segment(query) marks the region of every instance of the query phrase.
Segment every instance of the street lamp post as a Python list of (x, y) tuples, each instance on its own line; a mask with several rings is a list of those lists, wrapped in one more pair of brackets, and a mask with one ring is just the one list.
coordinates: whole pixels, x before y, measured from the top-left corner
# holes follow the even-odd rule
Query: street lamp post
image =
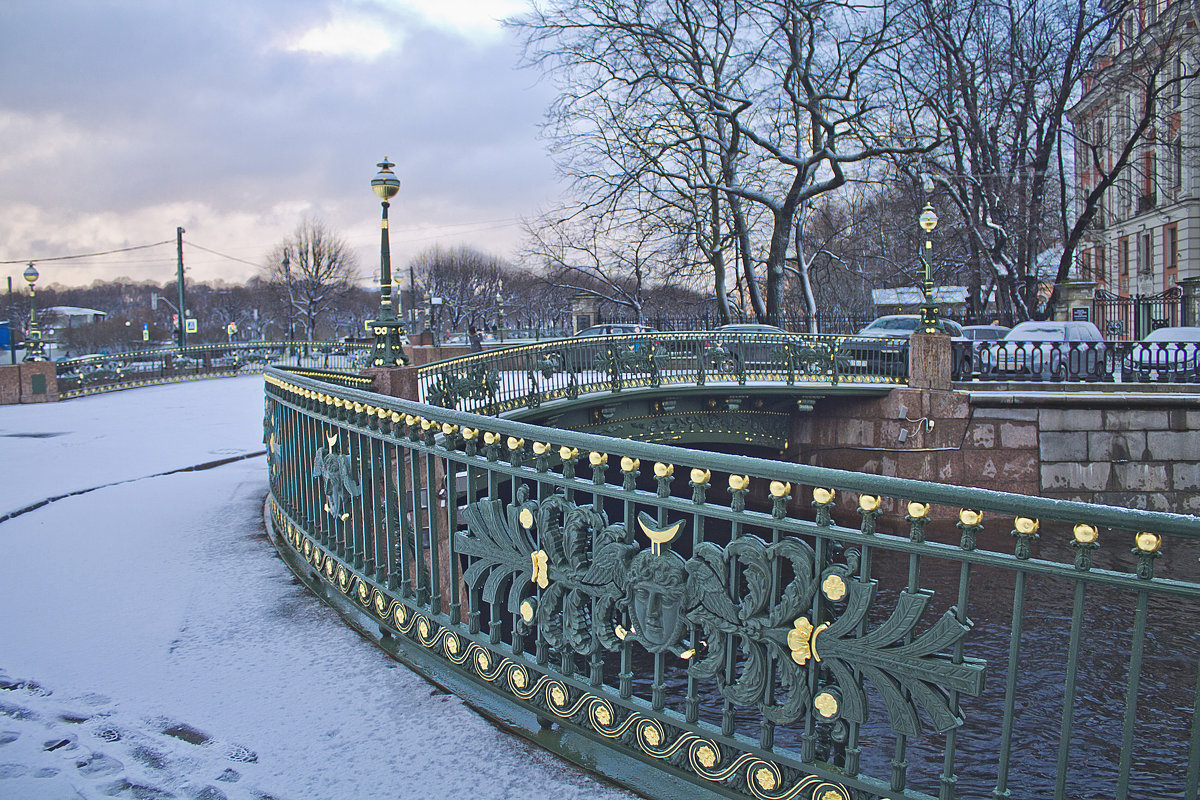
[(380, 317), (371, 323), (375, 340), (372, 365), (376, 367), (393, 367), (407, 364), (408, 360), (401, 343), (405, 330), (401, 321), (397, 319), (393, 302), (388, 219), (389, 200), (399, 192), (400, 182), (390, 168), (395, 165), (386, 158), (378, 164), (380, 171), (371, 182), (374, 193), (381, 199), (382, 209), (380, 268)]
[(924, 277), (923, 288), (924, 302), (922, 306), (921, 318), (922, 330), (926, 333), (937, 333), (938, 307), (934, 302), (931, 254), (932, 247), (931, 234), (938, 222), (938, 218), (931, 205), (927, 202), (919, 218), (919, 224), (926, 234), (923, 257), (924, 267)]
[(31, 261), (22, 275), (28, 283), (30, 292), (30, 321), (25, 351), (24, 361), (40, 361), (45, 360), (45, 356), (39, 327), (37, 321), (35, 283), (40, 275)]
[(504, 342), (504, 337), (505, 317), (503, 291), (503, 281), (501, 280), (496, 294), (497, 310), (497, 324), (499, 341)]

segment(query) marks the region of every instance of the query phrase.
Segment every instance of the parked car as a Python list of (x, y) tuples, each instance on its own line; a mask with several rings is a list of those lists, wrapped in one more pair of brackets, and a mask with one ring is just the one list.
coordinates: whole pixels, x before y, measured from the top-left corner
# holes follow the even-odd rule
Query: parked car
[(764, 366), (772, 363), (772, 357), (784, 338), (788, 336), (787, 332), (775, 326), (764, 324), (731, 324), (721, 326), (712, 332), (718, 335), (703, 343), (706, 366), (718, 372), (738, 373), (751, 366)]
[(1002, 340), (1012, 329), (1002, 325), (987, 324), (989, 325), (971, 325), (962, 327), (963, 335), (966, 339), (977, 342)]
[(1123, 379), (1144, 382), (1152, 381), (1165, 382), (1200, 382), (1200, 327), (1164, 327), (1153, 331), (1133, 346), (1123, 362)]
[[(643, 335), (657, 333), (656, 329), (640, 324), (596, 324), (562, 341), (568, 343), (560, 350), (550, 355), (549, 359), (555, 368), (576, 372), (594, 369), (600, 371), (605, 370), (610, 348), (615, 348), (618, 358), (626, 359), (638, 357), (646, 348), (658, 347), (657, 337)], [(610, 341), (597, 341), (601, 337), (620, 337)]]
[(981, 376), (992, 379), (1007, 378), (1046, 380), (1102, 380), (1112, 375), (1108, 360), (1108, 349), (1098, 328), (1092, 322), (1072, 321), (1031, 321), (1020, 323), (1007, 334), (1004, 339), (981, 350), (979, 354)]
[[(921, 327), (921, 315), (888, 315), (877, 318), (859, 331), (858, 336), (869, 337), (876, 341), (855, 341), (847, 345), (852, 365), (858, 363), (870, 372), (899, 376), (907, 374), (908, 364), (908, 338)], [(965, 341), (962, 327), (952, 320), (940, 318), (936, 321), (938, 331), (949, 335), (952, 340)], [(956, 347), (954, 351), (960, 354), (953, 368), (954, 377), (960, 377), (970, 372), (971, 364), (970, 354)]]

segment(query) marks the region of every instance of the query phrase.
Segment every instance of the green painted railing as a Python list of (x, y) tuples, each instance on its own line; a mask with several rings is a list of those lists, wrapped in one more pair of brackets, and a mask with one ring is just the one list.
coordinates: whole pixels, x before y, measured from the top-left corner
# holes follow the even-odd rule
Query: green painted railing
[(55, 361), (59, 392), (64, 399), (102, 392), (179, 381), (260, 372), (268, 365), (287, 365), (305, 368), (331, 370), (351, 370), (366, 365), (372, 345), (340, 342), (245, 342), (239, 343), (194, 345), (183, 347), (154, 348), (115, 354), (99, 354)]
[(1089, 505), (860, 474), (592, 436), (389, 398), (268, 368), (266, 414), (272, 530), (281, 554), (301, 578), (384, 648), (520, 733), (650, 796), (823, 800), (1044, 797), (1196, 798), (1200, 774), (1200, 639), (1194, 623), (1200, 607), (1200, 522), (1195, 517)]
[(573, 338), (506, 348), (424, 365), (418, 372), (423, 399), (437, 406), (495, 414), (595, 392), (647, 387), (767, 382), (783, 385), (816, 384), (905, 384), (907, 377), (907, 346), (898, 340), (860, 337), (790, 334), (712, 332), (652, 333)]

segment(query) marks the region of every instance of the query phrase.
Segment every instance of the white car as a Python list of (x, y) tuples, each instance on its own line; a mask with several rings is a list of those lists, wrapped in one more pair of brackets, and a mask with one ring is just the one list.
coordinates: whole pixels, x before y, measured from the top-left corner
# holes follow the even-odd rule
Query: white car
[(1125, 359), (1123, 376), (1124, 380), (1167, 382), (1197, 382), (1200, 378), (1200, 327), (1164, 327), (1154, 331), (1132, 346), (1129, 356)]
[(989, 345), (979, 352), (981, 375), (985, 378), (997, 379), (1076, 380), (1100, 380), (1109, 378), (1112, 371), (1108, 362), (1108, 349), (1098, 328), (1092, 322), (1072, 321), (1032, 321), (1019, 323), (999, 342)]

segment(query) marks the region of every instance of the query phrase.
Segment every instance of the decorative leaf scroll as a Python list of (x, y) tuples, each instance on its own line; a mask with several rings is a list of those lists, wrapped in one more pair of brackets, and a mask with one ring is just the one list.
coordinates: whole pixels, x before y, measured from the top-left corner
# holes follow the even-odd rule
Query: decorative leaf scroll
[(935, 730), (942, 732), (961, 725), (964, 720), (956, 704), (951, 703), (950, 691), (977, 697), (983, 689), (985, 662), (973, 658), (958, 665), (942, 654), (961, 640), (971, 627), (957, 620), (950, 609), (925, 632), (905, 644), (923, 615), (932, 592), (900, 592), (895, 609), (887, 620), (860, 638), (854, 634), (875, 600), (877, 581), (848, 581), (846, 611), (812, 638), (813, 650), (840, 689), (842, 699), (839, 716), (852, 721), (864, 722), (867, 712), (866, 694), (852, 672), (856, 669), (875, 686), (887, 706), (891, 727), (896, 731), (910, 736), (919, 734), (921, 728), (916, 708), (924, 709)]
[[(637, 522), (651, 545), (644, 548), (622, 522), (610, 524), (604, 512), (574, 505), (561, 495), (531, 502), (524, 486), (506, 513), (496, 500), (478, 501), (463, 510), (467, 531), (456, 534), (457, 550), (472, 559), (463, 577), (470, 589), (491, 604), (505, 602), (523, 632), (536, 625), (540, 637), (557, 650), (587, 655), (633, 642), (653, 653), (670, 652), (689, 659), (705, 641), (708, 647), (690, 667), (693, 677), (713, 680), (721, 694), (735, 706), (754, 707), (776, 724), (794, 723), (815, 706), (824, 720), (866, 721), (868, 704), (860, 677), (870, 681), (884, 701), (893, 730), (910, 735), (920, 733), (919, 711), (924, 710), (938, 732), (960, 725), (963, 720), (950, 692), (977, 696), (983, 687), (984, 663), (975, 659), (955, 664), (946, 654), (970, 628), (948, 612), (924, 632), (915, 634), (932, 594), (902, 592), (889, 618), (873, 630), (858, 634), (876, 598), (876, 582), (857, 579), (858, 552), (848, 551), (845, 565), (819, 565), (812, 547), (794, 537), (772, 544), (746, 534), (723, 548), (703, 541), (686, 560), (669, 548), (683, 527), (682, 521), (663, 528), (643, 512)], [(818, 590), (827, 598), (819, 625), (810, 620)], [(685, 638), (694, 626), (704, 631), (699, 643)], [(814, 700), (809, 681), (814, 675), (821, 693)], [(775, 583), (780, 575), (791, 576), (782, 586)]]
[(455, 537), (458, 552), (475, 558), (463, 576), (464, 583), (478, 592), (488, 604), (502, 603), (501, 592), (508, 590), (506, 606), (511, 614), (519, 617), (522, 598), (533, 595), (532, 581), (535, 561), (532, 556), (536, 549), (530, 536), (519, 524), (520, 509), (511, 505), (506, 513), (500, 500), (488, 500), (471, 504), (464, 509), (463, 516), (471, 535), (460, 533)]
[(460, 373), (446, 371), (438, 374), (427, 390), (426, 396), (431, 404), (446, 408), (454, 408), (460, 399), (476, 399), (494, 401), (499, 388), (499, 371), (482, 363), (476, 363)]
[(355, 477), (354, 463), (351, 456), (338, 454), (336, 448), (338, 436), (328, 438), (328, 450), (321, 448), (315, 452), (313, 464), (313, 478), (323, 478), (324, 493), (326, 498), (325, 511), (342, 520), (348, 519), (350, 515), (349, 506), (351, 497), (361, 496), (361, 489)]
[(793, 342), (789, 341), (773, 351), (772, 358), (788, 375), (788, 382), (791, 383), (796, 375), (809, 376), (807, 375), (829, 376), (832, 382), (836, 384), (840, 375), (845, 373), (849, 367), (849, 359), (837, 345), (822, 343)]

